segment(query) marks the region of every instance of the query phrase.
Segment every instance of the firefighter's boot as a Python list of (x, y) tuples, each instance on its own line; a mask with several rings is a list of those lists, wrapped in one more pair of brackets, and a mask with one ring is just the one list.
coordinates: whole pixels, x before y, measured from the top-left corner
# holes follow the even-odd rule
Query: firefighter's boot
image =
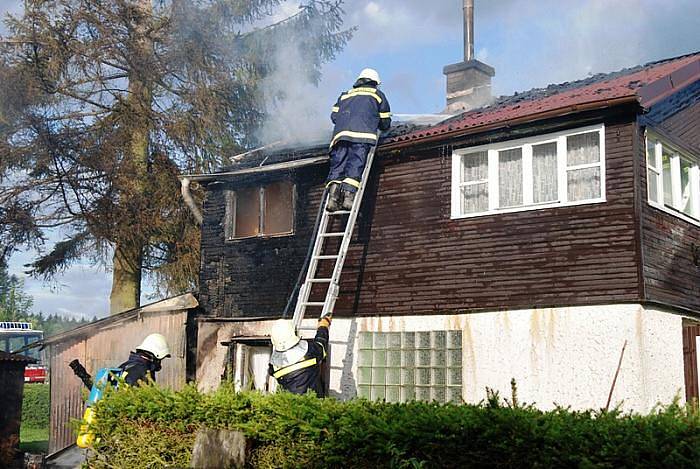
[(325, 209), (329, 212), (334, 212), (340, 210), (341, 206), (343, 203), (343, 192), (340, 183), (334, 182), (329, 184), (328, 193), (328, 201)]

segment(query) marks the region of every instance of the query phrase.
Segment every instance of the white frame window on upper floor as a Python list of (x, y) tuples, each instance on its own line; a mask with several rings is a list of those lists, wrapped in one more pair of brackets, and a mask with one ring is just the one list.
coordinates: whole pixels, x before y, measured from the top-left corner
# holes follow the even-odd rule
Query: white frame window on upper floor
[(605, 126), (600, 124), (545, 135), (462, 149), (454, 152), (452, 162), (451, 215), (454, 219), (565, 206), (605, 202), (606, 173), (605, 168)]
[(260, 237), (272, 237), (289, 236), (294, 234), (296, 195), (296, 185), (288, 181), (278, 181), (259, 186), (244, 187), (234, 190), (225, 190), (225, 198), (224, 231), (226, 241), (232, 241)]
[(652, 131), (647, 130), (646, 137), (647, 194), (650, 205), (696, 225), (700, 225), (700, 157), (680, 149)]

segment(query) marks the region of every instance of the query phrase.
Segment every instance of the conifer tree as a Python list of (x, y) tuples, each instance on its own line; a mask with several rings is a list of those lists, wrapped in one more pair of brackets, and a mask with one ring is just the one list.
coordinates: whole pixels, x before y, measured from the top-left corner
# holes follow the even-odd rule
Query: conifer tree
[(226, 156), (256, 145), (254, 134), (265, 118), (261, 81), (275, 70), (274, 55), (280, 45), (296, 44), (304, 59), (307, 76), (293, 79), (319, 80), (321, 64), (332, 59), (351, 37), (352, 30), (342, 29), (342, 0), (305, 0), (293, 16), (281, 16), (283, 0), (26, 0), (23, 16), (7, 18), (8, 36), (0, 39), (0, 179), (0, 220), (13, 209), (22, 223), (13, 226), (26, 237), (14, 241), (15, 245), (39, 239), (46, 230), (59, 228), (67, 236), (33, 264), (34, 274), (49, 277), (86, 255), (99, 261), (110, 255), (113, 275), (110, 310), (114, 313), (138, 306), (143, 272), (151, 272), (169, 294), (191, 289), (198, 273), (199, 228), (179, 198), (178, 173), (210, 171), (226, 163)]

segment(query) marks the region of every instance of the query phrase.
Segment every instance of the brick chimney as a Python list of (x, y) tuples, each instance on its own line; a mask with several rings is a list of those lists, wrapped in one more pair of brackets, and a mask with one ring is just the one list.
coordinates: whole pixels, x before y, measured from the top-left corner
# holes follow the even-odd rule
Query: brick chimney
[(443, 73), (447, 76), (447, 107), (445, 112), (454, 114), (483, 106), (489, 103), (492, 99), (491, 90), (491, 79), (495, 74), (494, 68), (475, 59), (474, 54), (474, 0), (464, 0), (464, 61), (444, 67)]

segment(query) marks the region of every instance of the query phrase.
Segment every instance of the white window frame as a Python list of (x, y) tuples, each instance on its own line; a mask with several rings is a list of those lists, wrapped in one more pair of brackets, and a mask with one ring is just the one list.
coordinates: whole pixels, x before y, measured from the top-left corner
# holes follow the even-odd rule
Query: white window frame
[[(606, 202), (606, 178), (605, 127), (602, 123), (580, 128), (532, 137), (461, 149), (454, 151), (452, 158), (451, 207), (451, 219), (471, 218), (497, 214), (527, 211), (567, 206), (585, 205)], [(479, 182), (488, 182), (489, 207), (487, 211), (465, 214), (461, 213), (461, 188), (472, 183), (462, 183), (462, 158), (468, 154), (488, 151), (488, 180)], [(532, 146), (557, 142), (557, 170), (558, 200), (539, 203), (534, 203), (533, 184)], [(523, 206), (499, 208), (498, 162), (499, 152), (522, 147), (523, 169)], [(577, 201), (568, 201), (568, 184), (567, 171), (585, 168), (600, 167), (600, 197)], [(567, 137), (593, 132), (599, 131), (600, 160), (595, 163), (567, 167)]]
[[(673, 215), (695, 225), (700, 226), (700, 158), (682, 150), (651, 130), (647, 129), (645, 143), (645, 153), (647, 173), (647, 200), (648, 204), (658, 209)], [(681, 159), (688, 161), (692, 165), (689, 178), (693, 212), (690, 216), (677, 207), (682, 205), (683, 196), (681, 186)], [(673, 206), (665, 205), (662, 157), (664, 146), (671, 155), (671, 164), (672, 194)], [(651, 186), (648, 180), (650, 172), (654, 173), (657, 181), (657, 202), (651, 199)], [(649, 148), (650, 143), (654, 148), (654, 162), (650, 161)]]

